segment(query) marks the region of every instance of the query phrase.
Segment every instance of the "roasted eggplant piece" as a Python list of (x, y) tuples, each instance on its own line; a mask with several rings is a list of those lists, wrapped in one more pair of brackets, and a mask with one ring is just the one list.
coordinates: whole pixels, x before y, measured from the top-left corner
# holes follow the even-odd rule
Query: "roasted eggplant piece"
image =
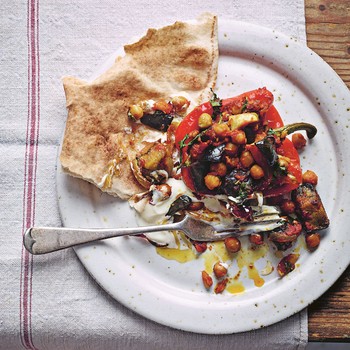
[(157, 109), (154, 113), (150, 114), (144, 114), (142, 118), (140, 119), (141, 123), (150, 127), (156, 129), (160, 131), (167, 131), (174, 117), (173, 115), (167, 114), (162, 111), (158, 110)]
[(204, 180), (205, 175), (208, 173), (209, 169), (209, 163), (195, 162), (196, 163), (192, 163), (189, 167), (188, 166), (191, 177), (192, 178), (196, 193), (207, 193), (210, 191), (209, 190), (206, 186)]
[(320, 198), (315, 188), (312, 184), (306, 183), (299, 186), (296, 190), (292, 191), (292, 200), (294, 201), (296, 208), (296, 212), (306, 232), (309, 233), (324, 229), (329, 226), (329, 220), (327, 214)]
[(258, 148), (265, 158), (268, 164), (272, 167), (277, 163), (278, 159), (278, 155), (276, 151), (275, 140), (276, 139), (272, 136), (267, 136), (262, 140), (255, 143), (256, 147)]
[(249, 172), (244, 171), (239, 169), (233, 169), (230, 173), (225, 176), (224, 180), (223, 189), (225, 194), (231, 196), (235, 197), (239, 197), (243, 200), (250, 195), (253, 191), (251, 180), (249, 176)]
[(178, 197), (171, 205), (166, 215), (167, 216), (172, 216), (178, 212), (182, 210), (187, 208), (192, 202), (192, 200), (189, 196), (185, 195), (181, 195), (183, 196)]
[(169, 176), (172, 172), (174, 164), (171, 155), (171, 148), (168, 146), (157, 141), (158, 142), (150, 143), (145, 146), (140, 155), (135, 158), (131, 163), (131, 168), (133, 172), (136, 179), (143, 187), (148, 188), (153, 184), (160, 184), (166, 182)]
[(211, 147), (206, 150), (202, 157), (201, 161), (217, 163), (221, 161), (222, 156), (225, 150), (225, 144), (222, 144), (216, 147)]

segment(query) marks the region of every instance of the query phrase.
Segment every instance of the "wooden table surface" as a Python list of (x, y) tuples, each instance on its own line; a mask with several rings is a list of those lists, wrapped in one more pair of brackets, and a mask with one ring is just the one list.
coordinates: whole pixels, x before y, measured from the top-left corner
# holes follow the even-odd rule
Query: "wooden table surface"
[[(338, 74), (350, 89), (350, 0), (305, 0), (305, 7), (307, 42), (308, 46), (324, 59)], [(332, 288), (311, 305), (308, 309), (309, 319), (309, 341), (350, 342), (350, 266), (341, 277), (332, 287)]]

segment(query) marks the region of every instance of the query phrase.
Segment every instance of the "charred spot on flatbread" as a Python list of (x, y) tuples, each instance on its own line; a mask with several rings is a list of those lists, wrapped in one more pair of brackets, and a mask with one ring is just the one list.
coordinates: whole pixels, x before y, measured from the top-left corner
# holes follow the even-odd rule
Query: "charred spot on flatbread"
[(158, 29), (150, 29), (145, 36), (135, 43), (124, 47), (125, 55), (116, 59), (115, 64), (91, 83), (70, 76), (63, 79), (68, 115), (60, 158), (63, 169), (69, 174), (89, 181), (108, 193), (127, 199), (145, 190), (136, 180), (131, 169), (130, 164), (142, 146), (142, 138), (127, 115), (129, 106), (143, 100), (166, 98), (173, 94), (178, 94), (184, 91), (190, 96), (193, 107), (209, 98), (210, 89), (214, 87), (217, 76), (218, 47), (217, 38), (217, 16), (205, 14), (194, 23), (177, 22), (173, 25)]

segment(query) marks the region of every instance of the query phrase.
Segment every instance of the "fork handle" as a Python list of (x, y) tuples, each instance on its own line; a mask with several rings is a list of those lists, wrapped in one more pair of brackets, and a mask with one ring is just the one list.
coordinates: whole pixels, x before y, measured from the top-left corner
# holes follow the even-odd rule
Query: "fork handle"
[(32, 227), (26, 230), (23, 239), (24, 247), (32, 254), (45, 254), (77, 245), (92, 242), (109, 238), (130, 235), (130, 236), (153, 232), (177, 230), (181, 230), (179, 223), (170, 223), (172, 224), (147, 226), (131, 228), (105, 229), (77, 229), (61, 227)]

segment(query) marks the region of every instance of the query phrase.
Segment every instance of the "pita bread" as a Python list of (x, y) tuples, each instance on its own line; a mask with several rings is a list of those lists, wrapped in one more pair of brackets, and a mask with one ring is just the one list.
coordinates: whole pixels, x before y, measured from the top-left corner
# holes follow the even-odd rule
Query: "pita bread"
[(176, 22), (172, 25), (158, 29), (149, 29), (146, 35), (136, 43), (124, 46), (125, 56), (117, 58), (113, 66), (91, 83), (72, 77), (63, 78), (68, 115), (60, 159), (63, 169), (71, 175), (87, 180), (108, 193), (127, 199), (133, 195), (145, 191), (133, 176), (130, 163), (140, 148), (140, 129), (128, 119), (127, 112), (130, 105), (144, 100), (166, 98), (184, 91), (191, 97), (191, 105), (194, 106), (208, 99), (211, 90), (215, 85), (217, 74), (218, 49), (217, 36), (217, 17), (206, 13), (193, 23)]

